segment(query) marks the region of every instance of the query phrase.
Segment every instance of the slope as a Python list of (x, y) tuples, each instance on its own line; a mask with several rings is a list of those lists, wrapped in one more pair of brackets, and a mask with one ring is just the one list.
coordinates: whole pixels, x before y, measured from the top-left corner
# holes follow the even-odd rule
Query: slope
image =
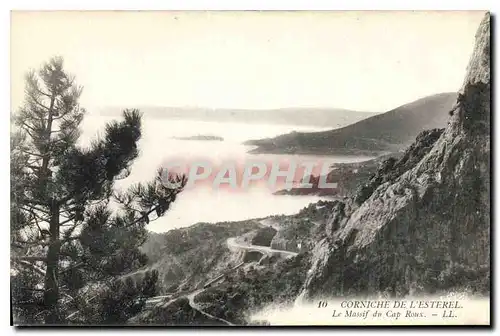
[(320, 295), (343, 296), (383, 295), (400, 297), (404, 296), (462, 290), (479, 295), (489, 294), (490, 266), (490, 21), (487, 13), (478, 30), (474, 50), (468, 66), (465, 80), (458, 96), (458, 103), (448, 126), (437, 140), (430, 146), (415, 145), (408, 149), (407, 158), (418, 158), (408, 165), (404, 162), (390, 172), (390, 178), (377, 186), (357, 201), (339, 202), (337, 209), (332, 212), (329, 222), (313, 254), (311, 268), (299, 299), (311, 299)]
[(426, 129), (445, 127), (449, 117), (449, 113), (456, 98), (456, 93), (442, 93), (426, 97), (384, 113), (370, 117), (348, 126), (338, 129), (320, 132), (306, 133), (293, 132), (273, 138), (248, 141), (244, 144), (259, 146), (251, 153), (273, 153), (318, 154), (341, 154), (376, 155), (386, 152), (391, 152), (401, 150), (414, 140), (419, 132)]

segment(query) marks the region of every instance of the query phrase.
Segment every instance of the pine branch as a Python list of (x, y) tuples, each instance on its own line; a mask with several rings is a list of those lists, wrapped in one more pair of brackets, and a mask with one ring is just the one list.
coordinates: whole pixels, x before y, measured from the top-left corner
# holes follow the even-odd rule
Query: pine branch
[(38, 101), (37, 97), (34, 97), (32, 93), (28, 91), (26, 93), (29, 98), (31, 98), (31, 101), (29, 102), (32, 102), (39, 106), (48, 111), (49, 109), (49, 107), (45, 106), (45, 105)]
[[(57, 205), (61, 206), (62, 205), (72, 200), (74, 196), (75, 195), (69, 195), (65, 197), (64, 197), (58, 201), (57, 200)], [(72, 203), (66, 204), (69, 206), (75, 204), (74, 202)], [(69, 211), (71, 211), (70, 209)]]
[(41, 261), (46, 262), (47, 259), (46, 256), (21, 256), (17, 257), (12, 257), (13, 260), (30, 261)]
[(25, 132), (33, 139), (37, 138), (35, 136), (35, 135), (32, 134), (29, 129), (25, 128), (27, 129), (24, 129)]
[[(82, 311), (80, 310), (78, 310), (74, 312), (67, 316), (66, 319), (70, 319)], [(85, 302), (86, 305), (90, 303), (90, 302), (101, 295), (98, 294), (96, 295), (95, 295)]]
[(61, 274), (62, 274), (71, 270), (85, 265), (85, 263), (84, 262), (80, 262), (74, 265), (64, 269), (59, 272)]
[(21, 260), (13, 260), (20, 265), (31, 268), (33, 270), (39, 274), (43, 276), (46, 274), (44, 270), (38, 266), (28, 262), (29, 261)]
[(39, 87), (33, 86), (32, 88), (40, 94), (45, 96), (49, 98), (51, 98), (51, 95), (41, 90)]
[[(147, 212), (142, 216), (131, 222), (126, 225), (131, 226), (138, 223), (143, 220), (152, 213), (156, 211), (160, 206), (159, 205), (155, 207), (154, 207), (149, 211)], [(83, 262), (80, 262), (61, 271), (60, 273), (64, 273), (72, 269), (80, 267), (85, 265), (87, 263)], [(61, 240), (63, 244), (67, 242), (82, 238), (79, 236), (76, 236)], [(122, 251), (118, 251), (118, 252), (109, 256), (110, 257), (116, 256), (120, 253), (122, 253)]]
[(39, 211), (44, 213), (48, 215), (50, 214), (50, 212), (46, 210), (38, 208), (38, 207), (32, 205), (27, 208), (22, 205), (19, 208), (23, 210), (31, 213), (46, 222), (47, 218), (42, 217), (34, 213), (33, 210)]
[(72, 216), (66, 220), (60, 223), (60, 224), (58, 225), (63, 226), (68, 223), (74, 220), (76, 216), (74, 215)]
[(157, 211), (160, 207), (161, 206), (157, 205), (150, 210), (146, 212), (141, 212), (142, 214), (142, 216), (131, 222), (126, 225), (130, 226), (134, 225), (142, 221), (146, 220), (146, 218), (148, 218), (148, 222), (150, 222), (149, 217), (150, 214)]
[(39, 163), (40, 162), (40, 158), (35, 157), (31, 156), (28, 156), (26, 159), (26, 164), (28, 165), (32, 165), (36, 163)]
[(44, 292), (44, 289), (38, 288), (33, 288), (21, 286), (22, 287), (18, 287), (23, 289), (25, 290), (37, 292)]
[[(25, 205), (30, 205), (30, 207), (34, 207), (32, 206), (35, 205), (48, 206), (48, 204), (28, 198), (23, 198), (21, 201), (21, 202), (27, 204)], [(37, 209), (38, 210), (42, 211), (43, 210)]]
[(32, 170), (34, 172), (39, 171), (41, 167), (33, 165), (28, 164), (27, 166), (26, 164), (26, 168), (28, 168)]
[(63, 244), (71, 241), (80, 239), (81, 237), (79, 234), (78, 236), (74, 236), (63, 239), (60, 239), (62, 245)]
[[(20, 121), (20, 126), (23, 127), (23, 126), (28, 130), (30, 130), (34, 132), (35, 132), (39, 131), (32, 126), (28, 125), (28, 124), (25, 120), (21, 120), (23, 121)], [(29, 132), (28, 134), (32, 137), (33, 137)]]
[(48, 154), (33, 153), (34, 152), (27, 151), (23, 149), (18, 148), (20, 149), (18, 150), (26, 154), (38, 157), (43, 158), (48, 156)]
[[(30, 245), (43, 246), (41, 247), (50, 245), (50, 243), (42, 241), (29, 241), (19, 240), (15, 240), (14, 243), (22, 244), (26, 245)], [(17, 246), (20, 247), (22, 246)]]

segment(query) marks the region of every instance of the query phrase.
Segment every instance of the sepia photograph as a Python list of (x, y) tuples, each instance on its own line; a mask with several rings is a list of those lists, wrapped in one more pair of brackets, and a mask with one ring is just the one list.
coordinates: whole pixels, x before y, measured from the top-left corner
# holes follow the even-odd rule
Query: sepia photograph
[(493, 16), (488, 10), (418, 11), (218, 11), (214, 10), (114, 11), (12, 10), (10, 16), (10, 324), (16, 327), (50, 326), (173, 327), (377, 326), (491, 326), (491, 166), (490, 29)]

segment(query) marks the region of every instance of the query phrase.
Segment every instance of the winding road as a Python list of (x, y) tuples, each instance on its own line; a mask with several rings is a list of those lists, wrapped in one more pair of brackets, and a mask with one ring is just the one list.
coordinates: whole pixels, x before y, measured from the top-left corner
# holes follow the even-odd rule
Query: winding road
[(219, 321), (225, 324), (232, 326), (234, 326), (234, 324), (228, 321), (218, 317), (212, 315), (203, 310), (200, 305), (195, 302), (194, 299), (196, 295), (203, 291), (204, 291), (204, 289), (200, 289), (193, 292), (187, 296), (190, 305), (192, 309), (196, 310), (202, 314), (210, 319), (218, 320)]
[(239, 250), (243, 250), (251, 252), (252, 251), (256, 251), (270, 256), (273, 255), (280, 255), (284, 257), (289, 257), (298, 255), (298, 253), (289, 251), (273, 249), (270, 247), (266, 246), (254, 245), (246, 243), (247, 242), (238, 241), (238, 238), (233, 237), (227, 239), (227, 243), (228, 247), (231, 251)]
[[(242, 262), (226, 272), (216, 277), (207, 283), (204, 288), (198, 289), (189, 293), (177, 293), (177, 295), (167, 295), (154, 297), (150, 298), (145, 302), (148, 307), (161, 305), (165, 306), (165, 301), (168, 300), (166, 304), (167, 304), (182, 296), (188, 298), (191, 308), (199, 312), (210, 319), (219, 321), (227, 325), (234, 326), (234, 324), (228, 321), (210, 314), (203, 310), (200, 305), (195, 302), (194, 298), (200, 293), (205, 290), (206, 287), (219, 280), (230, 273), (234, 271), (245, 263)], [(285, 258), (296, 256), (299, 253), (283, 250), (273, 249), (267, 246), (253, 245), (241, 240), (239, 237), (227, 238), (227, 245), (230, 251), (236, 252), (241, 251), (245, 251), (252, 252), (256, 251), (268, 256), (278, 255)]]

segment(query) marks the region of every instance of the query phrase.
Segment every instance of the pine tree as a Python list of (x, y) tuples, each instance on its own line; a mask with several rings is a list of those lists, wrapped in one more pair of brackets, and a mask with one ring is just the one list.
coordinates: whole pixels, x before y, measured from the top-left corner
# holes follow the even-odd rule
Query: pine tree
[[(114, 121), (106, 125), (105, 134), (86, 147), (78, 145), (79, 128), (86, 111), (78, 103), (83, 88), (76, 85), (74, 77), (64, 71), (62, 58), (54, 57), (37, 71), (26, 74), (25, 103), (15, 116), (11, 145), (11, 212), (12, 280), (14, 312), (23, 315), (20, 319), (27, 323), (38, 323), (41, 319), (48, 324), (69, 323), (68, 316), (85, 315), (87, 293), (109, 291), (119, 277), (145, 265), (148, 259), (138, 250), (148, 235), (144, 225), (164, 214), (186, 183), (184, 176), (169, 176), (170, 181), (177, 183), (178, 188), (166, 188), (161, 171), (152, 182), (134, 185), (124, 192), (117, 192), (114, 187), (114, 180), (125, 177), (138, 153), (137, 143), (141, 136), (141, 116), (138, 110), (125, 110), (121, 121)], [(100, 323), (98, 315), (92, 322)], [(136, 293), (143, 291), (136, 286)]]

